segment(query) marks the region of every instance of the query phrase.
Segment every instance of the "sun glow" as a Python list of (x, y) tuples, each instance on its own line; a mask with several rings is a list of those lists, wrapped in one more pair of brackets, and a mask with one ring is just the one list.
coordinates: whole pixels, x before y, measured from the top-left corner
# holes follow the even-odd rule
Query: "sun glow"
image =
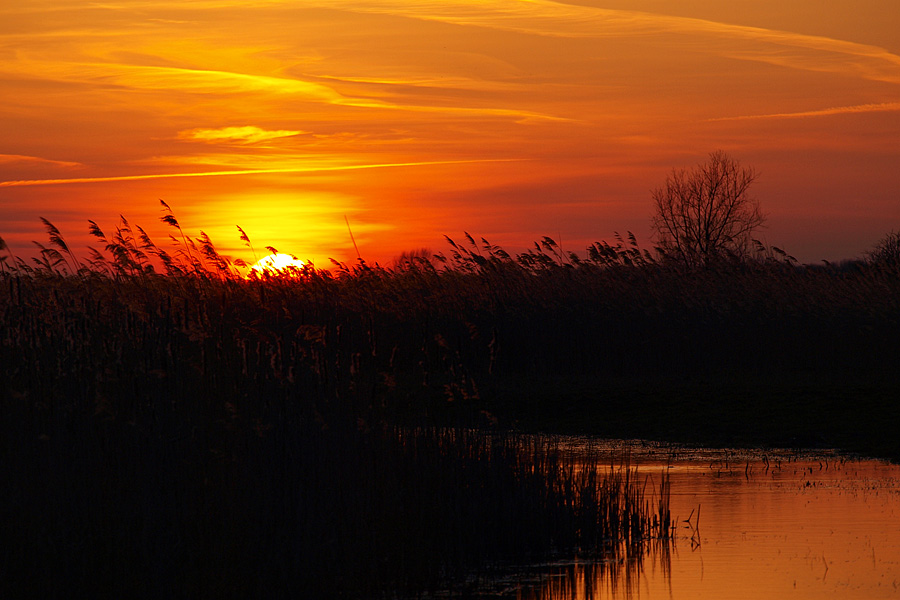
[[(789, 3), (638, 0), (369, 0), (242, 1), (235, 0), (78, 2), (71, 0), (0, 2), (0, 123), (12, 123), (0, 137), (0, 235), (18, 253), (35, 259), (34, 226), (40, 216), (66, 227), (77, 248), (94, 243), (82, 223), (120, 214), (127, 197), (129, 218), (148, 225), (158, 219), (155, 197), (171, 201), (179, 216), (222, 241), (233, 239), (235, 222), (277, 248), (302, 248), (308, 263), (354, 262), (360, 250), (371, 265), (420, 247), (445, 248), (444, 236), (470, 231), (517, 254), (545, 235), (560, 236), (577, 253), (623, 229), (651, 238), (649, 193), (671, 169), (694, 165), (719, 148), (762, 173), (757, 194), (770, 216), (767, 237), (803, 261), (839, 260), (858, 255), (884, 235), (885, 223), (900, 222), (900, 144), (900, 11), (887, 0), (798, 0)], [(219, 248), (230, 256), (252, 256), (237, 241)], [(356, 250), (343, 217), (351, 221)]]
[(289, 254), (281, 253), (277, 253), (266, 256), (251, 266), (251, 276), (254, 274), (261, 276), (266, 274), (271, 275), (282, 275), (297, 276), (301, 273), (305, 266), (304, 262)]

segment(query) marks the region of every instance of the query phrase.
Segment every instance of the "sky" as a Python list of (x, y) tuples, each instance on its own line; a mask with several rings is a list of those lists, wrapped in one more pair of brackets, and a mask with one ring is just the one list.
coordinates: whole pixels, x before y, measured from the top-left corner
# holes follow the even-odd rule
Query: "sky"
[[(445, 235), (461, 240), (465, 231), (515, 253), (550, 235), (569, 252), (632, 230), (643, 246), (652, 247), (652, 193), (675, 168), (695, 166), (719, 149), (759, 172), (752, 190), (768, 220), (756, 237), (808, 263), (860, 257), (890, 231), (900, 229), (900, 13), (894, 0), (729, 0), (195, 0), (26, 0), (0, 4), (0, 235), (20, 257), (35, 253), (32, 240), (48, 243), (40, 217), (50, 220), (78, 253), (97, 242), (88, 236), (88, 218), (110, 233), (123, 215), (165, 247), (171, 230), (159, 220), (164, 199), (188, 235), (208, 234), (222, 254), (251, 261), (271, 246), (322, 266), (357, 259), (350, 231), (363, 258), (386, 265), (406, 250), (447, 251)], [(236, 225), (248, 234), (257, 256), (241, 241)]]

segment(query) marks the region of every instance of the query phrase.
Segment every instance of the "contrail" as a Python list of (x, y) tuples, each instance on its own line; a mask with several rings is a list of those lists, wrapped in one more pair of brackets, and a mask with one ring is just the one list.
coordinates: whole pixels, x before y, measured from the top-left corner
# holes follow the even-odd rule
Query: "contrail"
[(824, 109), (787, 113), (763, 114), (713, 118), (707, 121), (731, 121), (746, 120), (769, 119), (781, 119), (811, 117), (866, 113), (877, 112), (891, 112), (900, 111), (900, 102), (887, 102), (885, 103), (855, 105), (849, 106), (833, 107)]
[(55, 179), (1, 181), (0, 187), (9, 187), (110, 182), (189, 177), (207, 177), (287, 173), (302, 173), (408, 167), (423, 166), (498, 162), (511, 162), (529, 159), (513, 158), (504, 159), (478, 159), (397, 163), (387, 163), (322, 167), (302, 167), (217, 171), (155, 174)]

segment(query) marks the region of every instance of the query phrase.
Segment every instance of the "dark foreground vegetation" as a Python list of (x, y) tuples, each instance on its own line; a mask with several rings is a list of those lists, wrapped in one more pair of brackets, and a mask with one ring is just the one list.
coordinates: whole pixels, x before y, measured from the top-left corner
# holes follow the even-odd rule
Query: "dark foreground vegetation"
[(897, 458), (900, 275), (892, 265), (802, 266), (775, 248), (692, 267), (640, 249), (635, 240), (594, 244), (583, 258), (562, 252), (549, 237), (517, 258), (483, 240), (451, 243), (449, 256), (409, 255), (391, 269), (363, 264), (243, 280), (204, 236), (169, 255), (125, 223), (108, 239), (89, 265), (80, 263), (48, 222), (51, 241), (34, 265), (6, 259), (0, 281), (0, 476), (3, 482), (0, 581), (5, 592), (55, 596), (326, 596), (375, 597), (428, 590), (462, 581), (478, 567), (566, 552), (591, 553), (617, 548), (638, 556), (643, 543), (671, 535), (664, 482), (653, 497), (626, 467), (608, 478), (564, 460), (549, 441), (499, 432), (511, 429), (583, 432), (707, 443), (825, 446)]
[[(464, 290), (472, 274), (417, 269), (341, 268), (336, 275), (311, 268), (291, 276), (240, 279), (211, 245), (189, 245), (182, 256), (170, 257), (123, 225), (89, 266), (82, 266), (50, 223), (51, 244), (33, 267), (14, 257), (0, 275), (0, 538), (0, 592), (5, 597), (404, 597), (447, 588), (462, 592), (504, 564), (542, 561), (555, 556), (611, 556), (637, 566), (646, 547), (672, 543), (667, 481), (646, 481), (625, 464), (603, 473), (595, 460), (563, 456), (551, 438), (502, 432), (477, 391), (478, 358), (461, 356), (452, 337), (467, 327)], [(443, 301), (422, 296), (443, 280)], [(398, 288), (407, 280), (420, 290)]]

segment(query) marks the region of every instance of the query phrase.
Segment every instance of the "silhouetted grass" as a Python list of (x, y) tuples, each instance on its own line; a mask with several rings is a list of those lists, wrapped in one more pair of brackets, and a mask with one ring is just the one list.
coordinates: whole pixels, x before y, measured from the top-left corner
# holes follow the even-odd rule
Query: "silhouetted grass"
[(260, 596), (295, 595), (298, 590), (333, 596), (374, 596), (436, 588), (497, 561), (538, 558), (553, 552), (597, 552), (669, 535), (664, 507), (652, 508), (627, 469), (605, 479), (563, 460), (553, 448), (527, 438), (474, 432), (518, 421), (525, 426), (706, 441), (844, 443), (850, 448), (896, 456), (896, 365), (900, 356), (900, 279), (894, 269), (873, 265), (804, 267), (777, 249), (760, 249), (756, 257), (689, 271), (639, 248), (633, 236), (614, 245), (595, 243), (582, 258), (563, 251), (548, 237), (517, 258), (484, 241), (450, 242), (449, 256), (411, 255), (395, 266), (337, 264), (330, 272), (309, 267), (288, 276), (239, 277), (239, 266), (219, 254), (208, 236), (189, 238), (165, 205), (176, 249), (164, 250), (124, 219), (109, 237), (92, 222), (89, 230), (104, 246), (84, 262), (48, 220), (44, 224), (51, 241), (30, 264), (10, 254), (0, 270), (0, 473), (4, 482), (0, 578), (9, 590), (36, 590), (39, 595)]
[[(0, 275), (0, 432), (0, 477), (4, 483), (0, 585), (8, 595), (122, 597), (296, 597), (390, 597), (450, 586), (503, 561), (540, 560), (563, 553), (601, 554), (627, 550), (633, 559), (650, 539), (671, 540), (665, 487), (655, 507), (628, 466), (602, 477), (595, 462), (576, 463), (562, 456), (550, 440), (474, 430), (470, 425), (491, 425), (475, 386), (473, 357), (460, 355), (451, 336), (462, 325), (472, 340), (481, 339), (458, 317), (467, 311), (457, 292), (471, 285), (465, 273), (369, 267), (341, 268), (334, 274), (309, 268), (296, 276), (241, 280), (205, 236), (173, 258), (124, 223), (109, 240), (92, 224), (108, 245), (84, 267), (49, 221), (45, 223), (52, 240), (31, 267), (20, 261)], [(438, 293), (454, 307), (435, 305)]]
[(7, 431), (2, 472), (5, 483), (2, 587), (7, 594), (47, 597), (388, 597), (444, 588), (503, 561), (530, 561), (565, 554), (640, 556), (645, 543), (657, 537), (669, 541), (668, 512), (658, 513), (631, 471), (624, 468), (609, 477), (598, 477), (596, 465), (571, 466), (546, 441), (505, 436), (493, 437), (467, 430), (342, 430), (284, 417), (268, 431), (203, 422), (192, 409), (158, 413), (153, 422), (99, 422), (89, 416), (69, 417), (37, 438), (19, 419), (20, 436)]

